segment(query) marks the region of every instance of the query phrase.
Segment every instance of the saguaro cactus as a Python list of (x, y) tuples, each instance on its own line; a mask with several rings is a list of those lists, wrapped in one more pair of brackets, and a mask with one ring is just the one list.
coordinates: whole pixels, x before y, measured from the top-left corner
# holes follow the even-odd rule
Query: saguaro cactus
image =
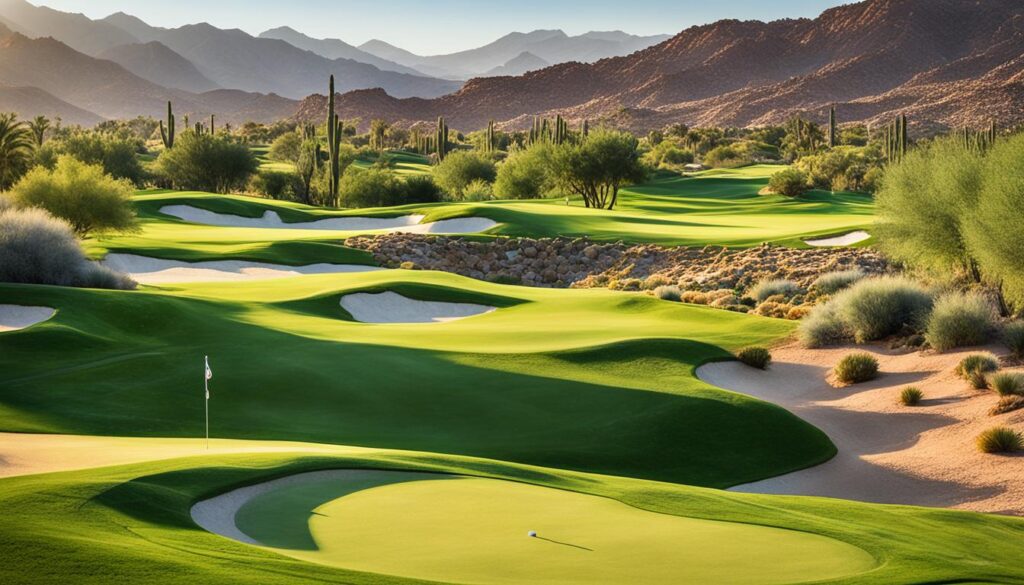
[(338, 195), (340, 183), (340, 148), (343, 125), (335, 111), (335, 80), (332, 74), (329, 81), (328, 112), (326, 121), (329, 155), (329, 188), (331, 199), (336, 200)]
[(165, 129), (164, 121), (162, 119), (159, 125), (161, 136), (165, 149), (169, 149), (173, 148), (175, 136), (175, 118), (173, 112), (172, 103), (168, 100), (167, 107), (167, 124)]
[(836, 110), (835, 105), (830, 108), (829, 118), (828, 143), (829, 148), (834, 148), (837, 144)]
[(443, 117), (438, 117), (435, 138), (436, 152), (438, 156), (438, 160), (444, 160), (447, 154), (449, 129)]
[(213, 135), (215, 134), (215, 115), (211, 113), (210, 120), (210, 134)]

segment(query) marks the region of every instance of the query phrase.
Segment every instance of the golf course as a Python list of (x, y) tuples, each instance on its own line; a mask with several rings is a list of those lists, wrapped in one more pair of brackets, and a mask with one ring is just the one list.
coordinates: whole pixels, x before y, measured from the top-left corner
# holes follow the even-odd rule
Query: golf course
[[(487, 218), (489, 227), (462, 234), (474, 238), (586, 234), (595, 239), (667, 244), (752, 246), (768, 241), (803, 248), (805, 238), (871, 228), (873, 208), (869, 197), (815, 192), (800, 200), (761, 195), (769, 170), (754, 167), (662, 178), (626, 190), (616, 211), (586, 209), (576, 200), (498, 201), (339, 211), (261, 199), (196, 192), (142, 191), (133, 199), (142, 223), (138, 232), (87, 239), (88, 255), (130, 272), (143, 286), (126, 291), (0, 283), (0, 306), (51, 308), (0, 335), (0, 425), (14, 472), (0, 482), (0, 507), (11, 512), (0, 523), (0, 581), (13, 582), (142, 580), (207, 582), (494, 583), (876, 583), (1009, 582), (1024, 579), (1018, 555), (1024, 536), (1024, 522), (1008, 517), (817, 498), (755, 495), (720, 490), (819, 465), (835, 456), (836, 447), (824, 433), (779, 406), (702, 383), (694, 374), (701, 364), (729, 359), (742, 346), (775, 344), (794, 333), (795, 323), (604, 289), (548, 289), (503, 285), (445, 273), (377, 267), (371, 255), (343, 244), (352, 235), (461, 218)], [(65, 468), (33, 468), (30, 458), (55, 451), (69, 454)], [(205, 405), (202, 366), (207, 355), (213, 372)], [(209, 407), (209, 447), (203, 440), (205, 407)]]

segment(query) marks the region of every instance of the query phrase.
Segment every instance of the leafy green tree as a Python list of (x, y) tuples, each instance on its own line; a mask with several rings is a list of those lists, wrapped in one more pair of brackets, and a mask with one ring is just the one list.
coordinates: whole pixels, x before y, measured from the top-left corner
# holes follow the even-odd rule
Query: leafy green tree
[(805, 193), (808, 188), (806, 174), (795, 168), (787, 168), (776, 173), (770, 178), (769, 185), (769, 189), (776, 194), (792, 197), (796, 197)]
[(476, 152), (463, 150), (452, 152), (433, 168), (433, 176), (436, 183), (454, 199), (462, 199), (464, 193), (468, 186), (475, 181), (480, 180), (490, 183), (494, 181), (497, 173), (495, 163), (490, 159)]
[(54, 216), (68, 222), (76, 233), (83, 237), (91, 233), (114, 231), (130, 231), (136, 228), (137, 222), (131, 198), (135, 189), (129, 181), (112, 177), (106, 174), (101, 166), (86, 164), (71, 156), (63, 155), (58, 159), (53, 171), (39, 165), (26, 175), (11, 189), (10, 196), (15, 206), (21, 208), (42, 208)]
[(296, 172), (299, 178), (301, 185), (301, 190), (298, 194), (301, 198), (302, 202), (308, 204), (312, 203), (312, 191), (314, 179), (321, 166), (321, 149), (319, 143), (314, 139), (307, 139), (302, 144), (299, 151), (299, 155), (296, 161)]
[(30, 129), (22, 122), (18, 121), (16, 115), (12, 113), (0, 114), (0, 191), (7, 190), (25, 174), (32, 162), (34, 141)]
[(198, 134), (194, 132), (183, 132), (176, 140), (174, 148), (163, 151), (157, 161), (157, 172), (178, 189), (189, 189), (224, 193), (244, 189), (252, 175), (258, 169), (258, 162), (247, 146), (237, 143), (223, 135)]
[(588, 208), (614, 209), (621, 186), (643, 181), (646, 177), (646, 169), (640, 160), (637, 140), (630, 134), (614, 130), (598, 129), (590, 133), (588, 138), (579, 144), (564, 144), (554, 149), (550, 161), (550, 171), (557, 184), (565, 191), (581, 196)]
[(496, 179), (493, 190), (498, 197), (512, 199), (530, 199), (542, 197), (553, 189), (554, 185), (548, 167), (548, 160), (551, 154), (552, 146), (544, 142), (538, 142), (525, 149), (516, 151), (498, 166)]
[(344, 207), (358, 208), (363, 207), (378, 207), (395, 205), (401, 202), (405, 183), (392, 172), (380, 169), (370, 169), (346, 172), (339, 188), (339, 199)]
[(138, 144), (133, 140), (116, 135), (90, 131), (75, 131), (51, 140), (37, 151), (37, 161), (42, 165), (52, 169), (60, 155), (70, 155), (82, 162), (93, 165), (101, 165), (106, 173), (118, 179), (128, 179), (139, 187), (144, 183), (146, 174), (137, 156)]
[(278, 161), (292, 163), (296, 163), (300, 157), (303, 138), (298, 132), (286, 132), (273, 141), (269, 149), (268, 156), (272, 159)]

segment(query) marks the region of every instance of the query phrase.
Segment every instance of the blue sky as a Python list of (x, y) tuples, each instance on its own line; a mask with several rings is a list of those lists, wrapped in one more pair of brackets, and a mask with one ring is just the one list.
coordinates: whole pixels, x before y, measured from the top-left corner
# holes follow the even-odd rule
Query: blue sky
[(483, 0), (90, 0), (29, 0), (64, 11), (82, 12), (95, 19), (120, 10), (139, 17), (153, 25), (171, 27), (205, 21), (221, 28), (239, 28), (254, 34), (275, 26), (287, 25), (315, 37), (336, 37), (356, 45), (376, 37), (420, 54), (438, 54), (476, 47), (512, 31), (561, 28), (571, 35), (594, 30), (622, 30), (636, 34), (676, 33), (689, 26), (727, 18), (770, 20), (785, 17), (817, 16), (823, 9), (853, 0), (505, 0), (498, 2)]

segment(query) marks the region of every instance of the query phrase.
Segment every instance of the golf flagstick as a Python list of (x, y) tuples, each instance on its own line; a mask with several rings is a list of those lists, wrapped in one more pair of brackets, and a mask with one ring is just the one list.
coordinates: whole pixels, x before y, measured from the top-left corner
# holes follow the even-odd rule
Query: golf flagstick
[(205, 410), (205, 423), (206, 445), (206, 449), (209, 450), (209, 409), (208, 405), (210, 396), (208, 385), (209, 380), (212, 378), (212, 371), (209, 365), (208, 356), (205, 356), (204, 363), (204, 382), (205, 398), (204, 402)]

